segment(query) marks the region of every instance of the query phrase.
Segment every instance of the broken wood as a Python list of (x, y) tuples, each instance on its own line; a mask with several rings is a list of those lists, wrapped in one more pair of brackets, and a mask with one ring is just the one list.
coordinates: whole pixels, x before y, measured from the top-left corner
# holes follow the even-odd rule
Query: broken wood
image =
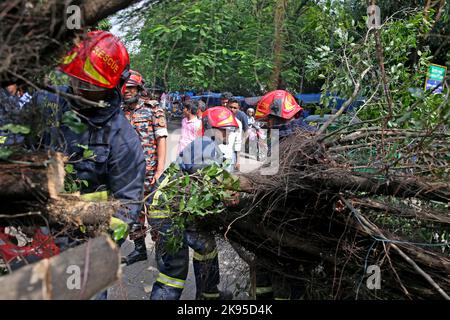
[[(312, 167), (312, 171), (315, 175), (310, 172), (303, 177), (299, 176), (296, 182), (298, 185), (311, 186), (309, 185), (320, 186), (324, 189), (338, 191), (348, 189), (355, 191), (367, 192), (373, 195), (392, 195), (403, 198), (408, 198), (413, 197), (446, 202), (450, 200), (450, 183), (426, 181), (425, 179), (417, 177), (391, 177), (390, 180), (384, 180), (371, 176), (356, 175), (343, 169), (331, 168), (324, 170), (316, 170)], [(252, 176), (248, 175), (239, 175), (240, 185), (240, 192), (253, 193), (256, 189), (261, 188), (261, 184), (258, 180), (257, 172), (252, 172)], [(278, 179), (274, 178), (270, 184), (279, 184), (278, 188), (283, 189), (290, 181), (286, 179)]]
[[(47, 224), (54, 225), (63, 225), (67, 227), (76, 228), (83, 226), (96, 226), (101, 229), (108, 226), (113, 215), (118, 211), (121, 206), (120, 201), (103, 201), (99, 202), (91, 201), (84, 201), (75, 196), (64, 195), (60, 195), (60, 198), (51, 200), (44, 204), (37, 202), (23, 201), (11, 202), (4, 208), (0, 208), (0, 226), (6, 226), (12, 223), (18, 223), (21, 225), (46, 226)], [(34, 213), (31, 215), (23, 214), (27, 212)]]
[(9, 202), (17, 199), (24, 200), (32, 200), (45, 201), (49, 199), (57, 199), (59, 193), (64, 192), (64, 179), (65, 173), (64, 169), (63, 154), (50, 152), (49, 153), (33, 154), (26, 154), (17, 158), (13, 158), (6, 162), (0, 162), (0, 199)]
[(105, 235), (91, 240), (84, 244), (68, 250), (57, 256), (23, 267), (9, 275), (0, 278), (0, 287), (8, 290), (0, 290), (0, 300), (50, 300), (54, 299), (61, 300), (69, 300), (88, 299), (110, 286), (119, 279), (121, 274), (119, 249), (113, 241)]

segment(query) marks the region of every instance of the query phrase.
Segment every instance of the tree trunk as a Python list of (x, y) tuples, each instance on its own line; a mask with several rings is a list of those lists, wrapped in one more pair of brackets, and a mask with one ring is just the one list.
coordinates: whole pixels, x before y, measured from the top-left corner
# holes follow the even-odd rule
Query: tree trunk
[(286, 0), (277, 0), (276, 9), (275, 7), (274, 25), (275, 29), (274, 36), (274, 67), (273, 72), (271, 78), (271, 82), (270, 86), (271, 90), (275, 90), (279, 88), (281, 80), (282, 58), (284, 37), (283, 34), (283, 29), (286, 12), (287, 3)]
[(45, 204), (40, 203), (36, 201), (23, 201), (9, 202), (0, 209), (0, 226), (6, 226), (11, 223), (18, 222), (23, 225), (44, 226), (48, 223), (73, 227), (77, 228), (82, 225), (85, 226), (108, 226), (114, 213), (118, 211), (121, 204), (117, 201), (106, 201), (96, 202), (84, 201), (74, 196), (62, 196), (57, 200), (52, 200)]
[(57, 199), (59, 193), (63, 192), (64, 188), (64, 168), (63, 155), (59, 153), (45, 153), (43, 154), (34, 154), (21, 156), (19, 161), (15, 158), (8, 162), (0, 162), (0, 199), (7, 202), (17, 199), (24, 200), (34, 200), (45, 201), (49, 199)]
[(6, 276), (0, 278), (0, 287), (6, 290), (0, 290), (0, 299), (5, 300), (50, 300), (54, 299), (63, 300), (88, 299), (110, 286), (119, 279), (121, 274), (119, 249), (113, 241), (107, 236), (101, 236), (75, 248), (66, 251), (57, 256), (24, 267)]

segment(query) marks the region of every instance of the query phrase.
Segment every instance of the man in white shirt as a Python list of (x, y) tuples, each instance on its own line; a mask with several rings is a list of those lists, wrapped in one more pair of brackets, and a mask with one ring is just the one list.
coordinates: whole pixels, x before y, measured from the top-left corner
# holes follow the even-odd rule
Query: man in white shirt
[[(229, 144), (228, 148), (229, 148), (228, 152), (231, 152), (231, 157), (232, 155), (231, 162), (232, 164), (231, 171), (240, 171), (240, 156), (242, 143), (243, 129), (243, 125), (241, 121), (236, 118), (237, 123), (238, 121), (239, 128), (233, 132), (230, 133), (229, 137)], [(229, 99), (227, 106), (232, 112), (235, 118), (240, 109), (240, 106), (238, 101), (234, 99)]]

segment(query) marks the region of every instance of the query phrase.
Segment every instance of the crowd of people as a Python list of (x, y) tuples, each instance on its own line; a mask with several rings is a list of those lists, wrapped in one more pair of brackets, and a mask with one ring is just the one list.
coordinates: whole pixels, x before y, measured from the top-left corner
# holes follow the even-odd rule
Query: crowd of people
[[(32, 97), (16, 83), (7, 84), (5, 93), (15, 100), (18, 109), (26, 108), (28, 102), (49, 110), (48, 114), (60, 124), (58, 128), (51, 127), (43, 133), (40, 142), (49, 148), (60, 151), (69, 156), (77, 178), (87, 182), (79, 187), (82, 194), (88, 194), (107, 191), (109, 195), (123, 202), (123, 207), (114, 217), (128, 225), (130, 239), (134, 241), (134, 250), (121, 261), (127, 265), (148, 259), (145, 237), (148, 231), (145, 222), (147, 218), (152, 238), (156, 243), (156, 258), (159, 274), (149, 298), (163, 300), (180, 298), (187, 277), (190, 246), (194, 251), (193, 260), (197, 292), (196, 299), (232, 299), (232, 293), (219, 291), (220, 274), (216, 243), (213, 235), (197, 229), (195, 224), (188, 226), (184, 234), (184, 245), (175, 253), (168, 253), (165, 247), (167, 232), (171, 227), (171, 215), (176, 209), (167, 204), (162, 205), (152, 195), (163, 177), (166, 160), (168, 130), (165, 111), (160, 105), (160, 98), (145, 90), (145, 80), (138, 71), (130, 69), (130, 61), (127, 50), (117, 37), (106, 31), (93, 31), (88, 33), (86, 39), (69, 52), (58, 69), (70, 77), (70, 84), (56, 88), (56, 93), (37, 91)], [(292, 124), (301, 112), (301, 107), (293, 100), (287, 107), (283, 104), (262, 105), (242, 111), (238, 100), (230, 93), (224, 92), (221, 97), (221, 105), (209, 107), (201, 100), (189, 100), (182, 102), (183, 118), (181, 122), (181, 136), (177, 146), (177, 163), (184, 172), (192, 173), (212, 163), (222, 164), (230, 172), (240, 171), (243, 144), (250, 131), (260, 130), (262, 122), (269, 129), (279, 129), (283, 138), (292, 134)], [(288, 282), (265, 270), (260, 270), (257, 277), (256, 297), (267, 298), (292, 298), (291, 289)], [(88, 128), (84, 132), (75, 131), (61, 120), (66, 112), (74, 112)], [(94, 154), (94, 158), (85, 159), (83, 146), (87, 146)], [(0, 142), (8, 145), (8, 136)], [(106, 291), (99, 298), (106, 298)], [(272, 287), (272, 282), (281, 284)]]

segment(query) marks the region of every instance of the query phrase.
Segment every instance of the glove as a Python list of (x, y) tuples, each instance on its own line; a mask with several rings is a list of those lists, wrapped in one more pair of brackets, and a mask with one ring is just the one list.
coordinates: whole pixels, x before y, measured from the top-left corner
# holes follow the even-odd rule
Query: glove
[(110, 229), (112, 232), (112, 236), (113, 238), (116, 242), (127, 237), (129, 228), (130, 228), (128, 224), (122, 220), (118, 218), (114, 217), (112, 217), (110, 223)]

